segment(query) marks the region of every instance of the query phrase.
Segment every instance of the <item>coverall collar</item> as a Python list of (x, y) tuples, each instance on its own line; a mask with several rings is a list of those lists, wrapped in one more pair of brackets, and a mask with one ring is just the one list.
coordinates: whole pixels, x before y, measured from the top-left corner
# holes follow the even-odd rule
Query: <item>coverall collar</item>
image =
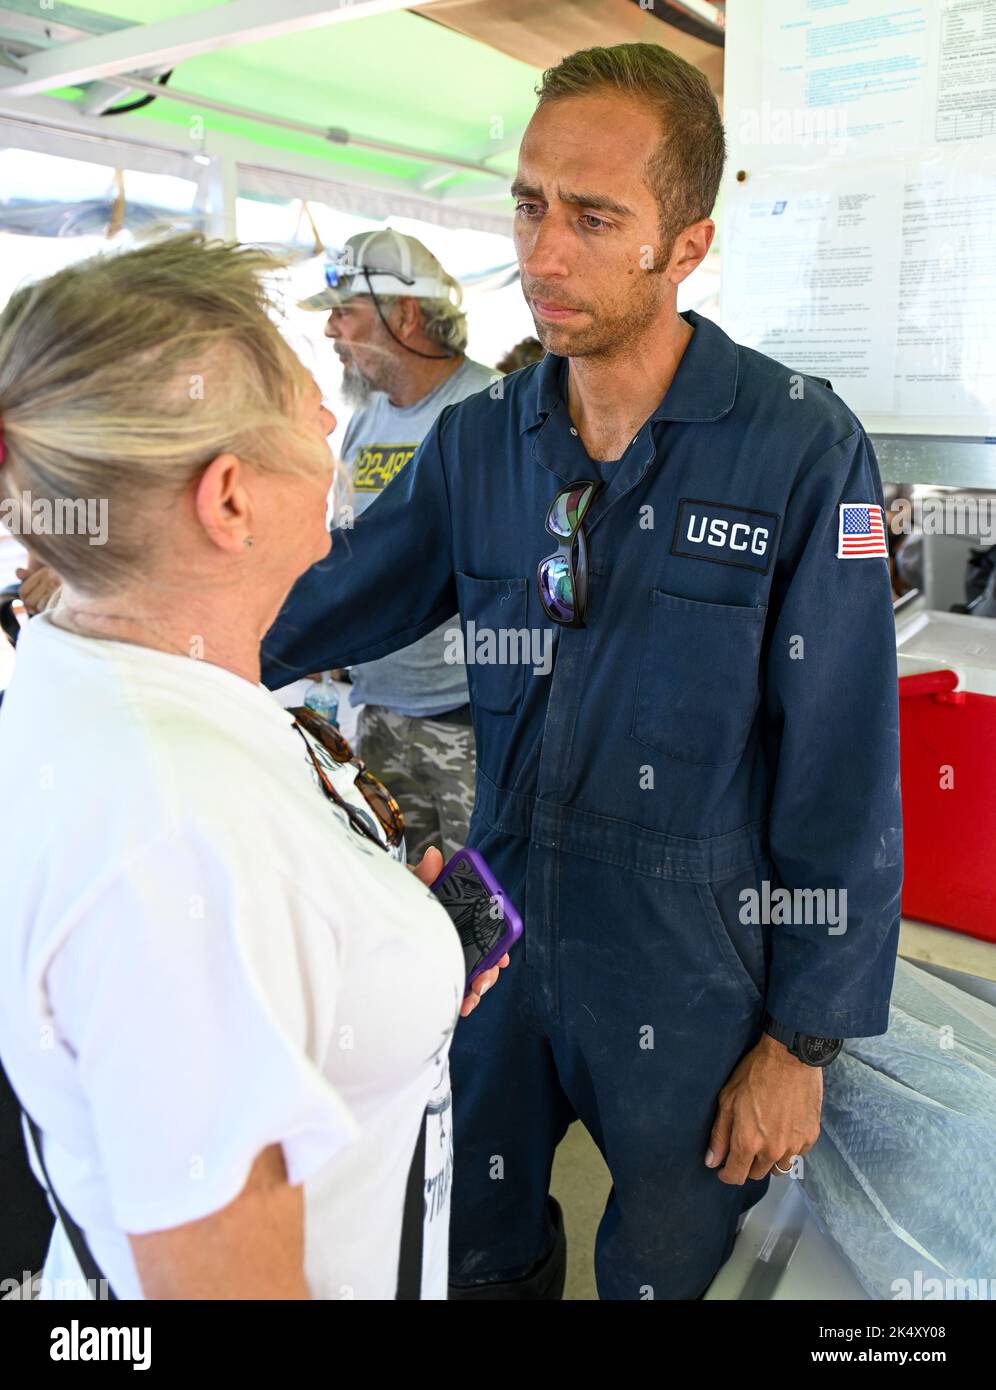
[[(695, 331), (680, 361), (674, 377), (663, 399), (649, 418), (653, 421), (708, 422), (721, 418), (733, 407), (736, 393), (738, 370), (738, 353), (736, 344), (716, 324), (689, 309), (680, 315)], [(532, 379), (530, 397), (524, 404), (520, 426), (520, 433), (538, 425), (566, 399), (567, 362), (563, 357), (547, 353), (538, 365)]]
[[(721, 419), (733, 406), (736, 396), (739, 362), (737, 346), (717, 325), (690, 310), (681, 315), (695, 330), (663, 399), (641, 428), (621, 459), (612, 465), (606, 489), (593, 505), (587, 519), (592, 525), (610, 504), (637, 483), (657, 456), (657, 445), (651, 427), (659, 422), (706, 423)], [(520, 433), (535, 429), (532, 452), (534, 460), (569, 484), (582, 477), (600, 477), (600, 466), (589, 458), (578, 435), (572, 434), (566, 399), (567, 359), (548, 353), (536, 367), (522, 409)]]

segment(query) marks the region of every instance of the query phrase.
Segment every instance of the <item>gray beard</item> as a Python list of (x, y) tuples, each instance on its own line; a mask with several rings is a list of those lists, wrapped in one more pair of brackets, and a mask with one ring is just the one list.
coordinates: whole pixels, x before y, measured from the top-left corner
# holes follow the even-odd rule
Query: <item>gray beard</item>
[(357, 409), (363, 408), (369, 401), (371, 396), (376, 389), (370, 381), (357, 367), (354, 362), (344, 363), (341, 384), (341, 394), (345, 403)]

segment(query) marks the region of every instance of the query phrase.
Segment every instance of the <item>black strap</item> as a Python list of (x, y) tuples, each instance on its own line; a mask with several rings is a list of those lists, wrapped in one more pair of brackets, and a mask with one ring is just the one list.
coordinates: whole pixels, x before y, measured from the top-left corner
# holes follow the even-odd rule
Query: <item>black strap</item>
[(407, 1182), (403, 1215), (396, 1300), (421, 1300), (424, 1220), (425, 1216), (425, 1162), (428, 1109), (423, 1115)]
[(53, 1185), (45, 1162), (41, 1130), (27, 1111), (23, 1111), (31, 1134), (35, 1150), (48, 1190), (79, 1266), (95, 1297), (99, 1297), (99, 1289), (106, 1288), (106, 1299), (116, 1301), (117, 1296), (101, 1271), (92, 1254), (81, 1229), (63, 1206)]
[(426, 716), (422, 716), (430, 722), (441, 722), (470, 727), (472, 723), (471, 709), (469, 703), (465, 703), (457, 708), (440, 713)]
[[(403, 1214), (396, 1299), (409, 1301), (421, 1299), (424, 1219), (425, 1213), (424, 1181), (428, 1110), (423, 1115), (407, 1181)], [(45, 1162), (41, 1131), (27, 1111), (23, 1111), (48, 1190), (82, 1273), (94, 1291), (106, 1288), (107, 1300), (117, 1301), (117, 1296), (94, 1258), (81, 1229), (63, 1206), (53, 1185)]]

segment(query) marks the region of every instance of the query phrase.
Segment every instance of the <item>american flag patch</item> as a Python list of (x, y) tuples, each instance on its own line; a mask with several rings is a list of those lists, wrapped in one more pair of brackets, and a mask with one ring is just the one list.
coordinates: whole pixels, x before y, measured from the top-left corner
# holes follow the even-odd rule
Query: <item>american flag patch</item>
[(856, 558), (874, 556), (889, 557), (881, 508), (877, 505), (849, 503), (840, 505), (839, 514), (838, 558)]

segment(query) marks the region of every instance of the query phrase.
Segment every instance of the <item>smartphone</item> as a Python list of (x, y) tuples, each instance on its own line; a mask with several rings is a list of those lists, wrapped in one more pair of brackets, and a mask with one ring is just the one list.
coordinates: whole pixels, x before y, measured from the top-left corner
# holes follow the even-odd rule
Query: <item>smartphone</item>
[(480, 853), (470, 848), (462, 848), (451, 858), (431, 887), (449, 914), (458, 932), (464, 952), (467, 973), (466, 984), (468, 991), (473, 978), (494, 965), (523, 934), (522, 919), (500, 886)]

